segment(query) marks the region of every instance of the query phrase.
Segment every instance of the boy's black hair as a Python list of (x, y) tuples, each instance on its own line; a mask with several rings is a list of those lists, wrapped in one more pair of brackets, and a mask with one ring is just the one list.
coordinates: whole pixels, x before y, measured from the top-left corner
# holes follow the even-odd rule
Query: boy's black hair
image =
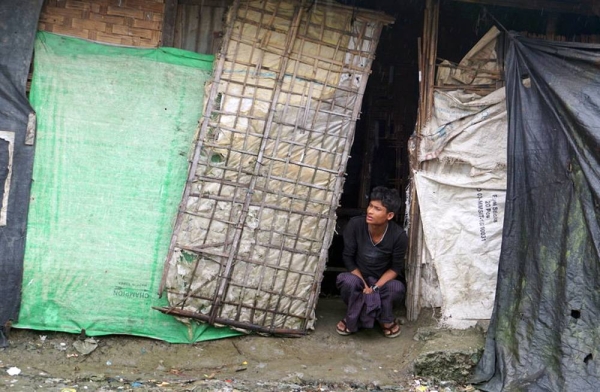
[(370, 201), (380, 201), (385, 208), (386, 208), (388, 212), (392, 212), (395, 214), (397, 214), (400, 208), (401, 202), (399, 194), (396, 189), (391, 189), (383, 186), (380, 186), (373, 188), (370, 197)]

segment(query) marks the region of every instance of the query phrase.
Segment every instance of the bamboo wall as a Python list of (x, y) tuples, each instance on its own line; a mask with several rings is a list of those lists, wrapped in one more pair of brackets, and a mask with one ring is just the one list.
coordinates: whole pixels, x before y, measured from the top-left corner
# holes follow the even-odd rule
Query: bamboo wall
[(156, 47), (160, 45), (164, 11), (164, 0), (45, 0), (38, 25), (39, 29), (44, 31), (81, 38), (104, 43), (130, 46), (147, 47)]

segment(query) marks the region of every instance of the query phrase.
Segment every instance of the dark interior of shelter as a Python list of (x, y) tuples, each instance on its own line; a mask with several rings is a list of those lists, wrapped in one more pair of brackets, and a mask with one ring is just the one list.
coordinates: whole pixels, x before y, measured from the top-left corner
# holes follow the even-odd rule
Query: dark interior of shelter
[[(410, 176), (407, 146), (417, 121), (419, 97), (419, 54), (418, 39), (423, 36), (423, 18), (426, 2), (418, 0), (401, 1), (387, 0), (341, 0), (346, 5), (382, 11), (395, 18), (395, 23), (385, 28), (382, 32), (362, 106), (361, 115), (356, 128), (356, 135), (347, 169), (347, 175), (338, 213), (337, 229), (329, 253), (329, 259), (322, 286), (322, 295), (336, 295), (335, 276), (344, 269), (341, 254), (343, 248), (342, 231), (348, 218), (365, 213), (370, 191), (378, 185), (397, 189), (404, 203), (395, 220), (400, 224), (404, 224), (406, 213), (406, 200)], [(445, 59), (457, 65), (462, 58), (493, 25), (504, 33), (512, 31), (534, 38), (543, 38), (560, 41), (585, 42), (598, 43), (600, 27), (600, 19), (585, 2), (524, 2), (480, 1), (442, 1), (440, 5), (436, 64)], [(503, 52), (507, 46), (505, 37), (502, 48), (498, 48), (499, 63), (503, 61)], [(500, 86), (504, 83), (502, 78), (497, 82)]]

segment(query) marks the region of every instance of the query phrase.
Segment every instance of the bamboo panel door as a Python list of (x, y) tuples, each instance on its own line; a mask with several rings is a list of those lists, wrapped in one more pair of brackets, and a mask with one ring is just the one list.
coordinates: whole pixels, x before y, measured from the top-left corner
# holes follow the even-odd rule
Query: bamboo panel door
[(241, 329), (280, 334), (302, 334), (313, 327), (316, 303), (336, 220), (335, 212), (342, 191), (346, 166), (363, 95), (382, 27), (394, 21), (384, 14), (347, 7), (331, 2), (277, 0), (237, 1), (229, 11), (223, 45), (214, 69), (214, 80), (210, 89), (188, 178), (164, 270), (161, 292), (166, 291), (170, 306), (158, 310), (174, 315)]

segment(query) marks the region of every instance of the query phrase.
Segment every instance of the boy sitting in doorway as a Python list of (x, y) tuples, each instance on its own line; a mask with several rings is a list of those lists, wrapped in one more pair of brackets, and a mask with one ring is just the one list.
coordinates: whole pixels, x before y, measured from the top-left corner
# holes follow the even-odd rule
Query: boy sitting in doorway
[(347, 307), (346, 316), (336, 326), (337, 333), (344, 336), (357, 332), (359, 328), (372, 328), (377, 320), (383, 331), (385, 337), (392, 338), (399, 336), (401, 329), (394, 317), (393, 306), (404, 298), (405, 290), (404, 284), (395, 278), (403, 274), (404, 262), (408, 239), (404, 230), (392, 220), (399, 209), (401, 201), (397, 191), (383, 187), (377, 187), (372, 190), (366, 216), (353, 217), (348, 223), (343, 234), (344, 241), (343, 260), (348, 272), (339, 273), (336, 284)]

